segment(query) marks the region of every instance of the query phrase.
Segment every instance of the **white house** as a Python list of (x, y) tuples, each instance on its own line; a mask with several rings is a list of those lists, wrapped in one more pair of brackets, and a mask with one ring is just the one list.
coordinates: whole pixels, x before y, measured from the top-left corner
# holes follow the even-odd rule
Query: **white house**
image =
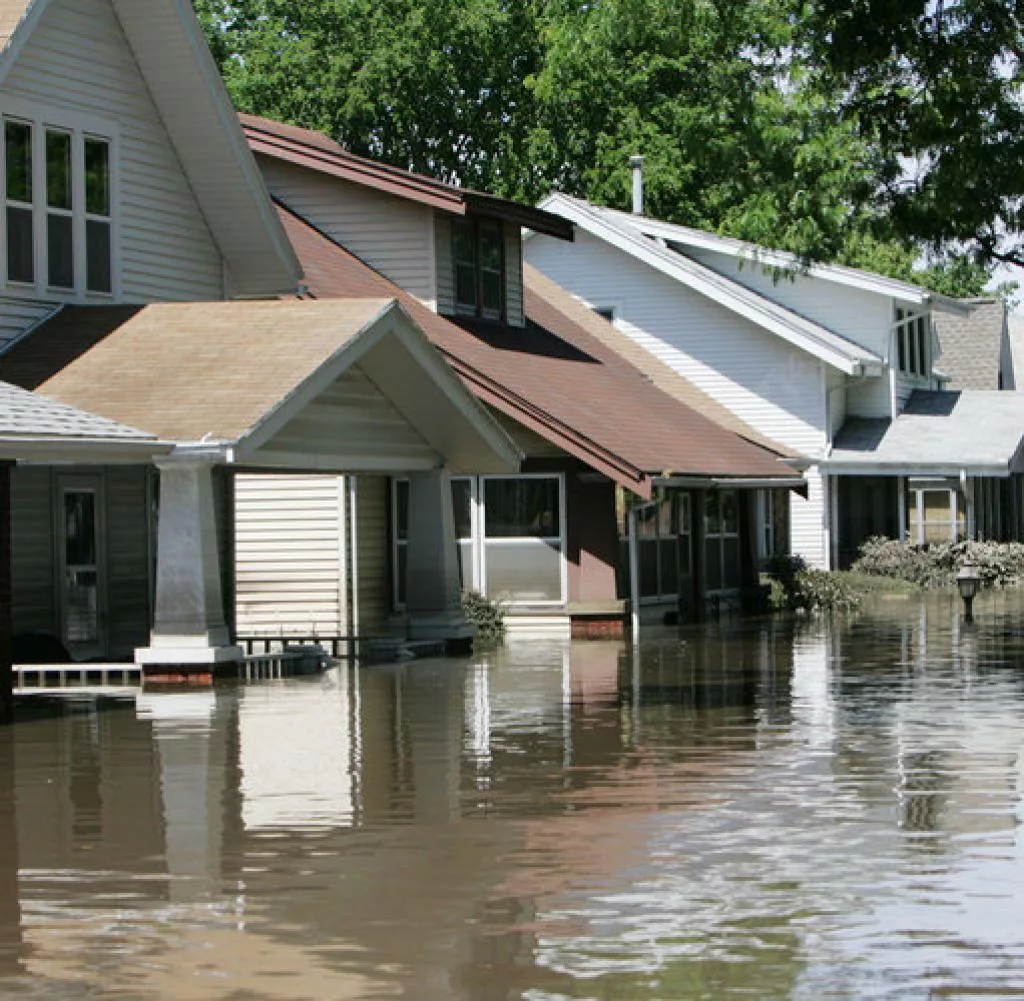
[[(847, 449), (838, 457), (844, 427), (856, 429), (860, 420), (871, 421), (875, 430), (896, 428), (912, 396), (942, 390), (932, 320), (934, 308), (965, 315), (966, 306), (896, 280), (840, 266), (815, 266), (800, 272), (794, 258), (715, 235), (555, 194), (542, 202), (542, 207), (576, 224), (576, 241), (567, 247), (534, 232), (525, 242), (525, 259), (596, 311), (610, 317), (619, 330), (661, 362), (672, 367), (757, 430), (806, 457), (807, 499), (791, 495), (791, 548), (814, 565), (827, 568), (847, 561), (869, 534), (904, 534), (916, 540), (941, 534), (994, 533), (994, 526), (963, 514), (973, 503), (972, 477), (998, 477), (1008, 486), (1019, 463), (1016, 447), (1000, 451), (997, 462), (970, 463), (962, 451), (939, 467), (901, 451), (897, 463), (875, 461), (870, 447), (853, 460)], [(955, 433), (949, 423), (928, 428), (931, 434)]]

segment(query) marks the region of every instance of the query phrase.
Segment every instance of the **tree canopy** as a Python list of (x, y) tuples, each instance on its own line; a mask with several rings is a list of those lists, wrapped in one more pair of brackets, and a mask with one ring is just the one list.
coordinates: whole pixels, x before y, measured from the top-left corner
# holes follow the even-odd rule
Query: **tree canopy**
[(905, 277), (957, 295), (980, 292), (994, 261), (1024, 262), (1020, 237), (1022, 185), (1021, 28), (1014, 0), (439, 0), (194, 0), (233, 98), (241, 109), (324, 131), (359, 153), (458, 183), (531, 202), (555, 188), (607, 205), (629, 206), (629, 154), (644, 153), (647, 209), (653, 215), (795, 252), (805, 261), (836, 260)]

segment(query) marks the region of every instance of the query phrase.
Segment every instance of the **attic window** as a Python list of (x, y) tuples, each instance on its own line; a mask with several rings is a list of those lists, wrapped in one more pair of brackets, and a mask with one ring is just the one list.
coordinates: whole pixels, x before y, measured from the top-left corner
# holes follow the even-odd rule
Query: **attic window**
[(5, 257), (4, 274), (7, 282), (35, 286), (37, 291), (112, 293), (112, 216), (110, 139), (73, 129), (41, 126), (33, 122), (6, 118), (4, 122)]
[(927, 315), (915, 314), (897, 307), (896, 312), (897, 353), (898, 368), (901, 373), (914, 377), (927, 378), (930, 371), (930, 325)]
[(484, 319), (500, 321), (504, 314), (504, 257), (503, 234), (501, 224), (495, 221), (479, 219), (458, 219), (452, 223), (452, 251), (456, 312), (463, 315), (477, 316)]

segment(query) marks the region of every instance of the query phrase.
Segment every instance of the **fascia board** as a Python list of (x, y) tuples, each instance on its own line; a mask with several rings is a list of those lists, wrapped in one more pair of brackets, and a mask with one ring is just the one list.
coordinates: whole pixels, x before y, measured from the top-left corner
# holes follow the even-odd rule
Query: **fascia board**
[[(865, 351), (846, 352), (822, 343), (816, 333), (806, 330), (806, 322), (796, 315), (745, 289), (733, 281), (694, 261), (688, 261), (671, 251), (657, 246), (638, 233), (632, 233), (573, 202), (555, 195), (545, 205), (548, 211), (558, 211), (586, 231), (772, 333), (848, 375), (862, 374), (866, 366), (882, 366), (882, 360)], [(776, 309), (792, 317), (792, 321), (772, 315)]]
[(175, 447), (173, 443), (151, 440), (133, 442), (114, 439), (69, 436), (58, 438), (22, 435), (0, 435), (0, 458), (38, 462), (49, 462), (79, 464), (110, 463), (148, 463), (157, 457), (169, 454)]

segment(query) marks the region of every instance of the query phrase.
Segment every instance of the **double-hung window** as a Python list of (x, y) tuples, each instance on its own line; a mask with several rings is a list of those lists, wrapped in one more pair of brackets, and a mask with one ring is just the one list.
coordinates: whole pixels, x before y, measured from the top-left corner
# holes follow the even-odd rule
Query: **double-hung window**
[(454, 277), (455, 309), (458, 314), (476, 316), (488, 320), (501, 321), (505, 312), (505, 276), (503, 230), (500, 221), (475, 218), (454, 220), (452, 224), (452, 260)]
[(105, 295), (113, 294), (111, 138), (80, 129), (61, 127), (13, 117), (4, 117), (3, 167), (5, 199), (4, 280), (11, 286), (31, 286), (39, 293), (79, 293)]
[(927, 378), (930, 372), (931, 359), (930, 342), (930, 322), (927, 315), (917, 314), (897, 308), (896, 316), (897, 357), (899, 372), (912, 377)]

